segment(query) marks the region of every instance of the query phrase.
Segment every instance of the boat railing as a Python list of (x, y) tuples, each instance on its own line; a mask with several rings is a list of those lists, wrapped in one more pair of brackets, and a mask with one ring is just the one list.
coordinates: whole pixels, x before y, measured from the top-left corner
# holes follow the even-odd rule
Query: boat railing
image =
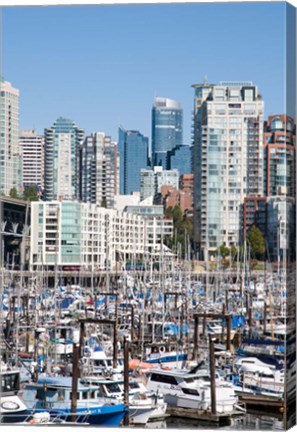
[[(3, 421), (4, 415), (0, 413), (0, 424), (17, 424), (24, 425), (26, 424), (31, 425), (54, 424), (68, 423), (75, 424), (88, 424), (89, 413), (76, 412), (74, 413), (68, 412), (50, 413), (47, 411), (33, 411), (24, 418), (24, 413), (13, 413), (13, 422), (7, 422), (7, 420)], [(71, 421), (67, 420), (71, 418)]]

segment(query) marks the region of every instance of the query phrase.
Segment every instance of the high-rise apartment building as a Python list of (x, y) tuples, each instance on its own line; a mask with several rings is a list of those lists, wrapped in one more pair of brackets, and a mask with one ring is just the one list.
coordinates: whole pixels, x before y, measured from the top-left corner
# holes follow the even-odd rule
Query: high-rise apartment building
[(116, 142), (112, 141), (111, 137), (102, 132), (96, 132), (85, 138), (82, 148), (81, 157), (81, 171), (82, 193), (82, 201), (98, 204), (108, 208), (113, 208), (114, 204), (114, 196), (119, 193), (119, 157), (117, 151), (117, 146)]
[(22, 171), (23, 189), (25, 190), (27, 187), (32, 186), (39, 192), (43, 191), (44, 187), (44, 136), (38, 135), (36, 130), (20, 130), (19, 143), (20, 147), (22, 156)]
[(120, 193), (123, 195), (129, 195), (136, 191), (140, 191), (140, 169), (148, 167), (148, 138), (143, 136), (139, 131), (133, 131), (131, 130), (127, 131), (120, 127), (119, 131), (118, 150), (120, 158)]
[(229, 247), (233, 245), (238, 246), (240, 241), (240, 234), (242, 226), (242, 213), (244, 198), (248, 196), (261, 196), (263, 191), (263, 118), (264, 102), (255, 85), (251, 82), (221, 82), (217, 85), (206, 83), (193, 85), (195, 90), (194, 107), (194, 151), (193, 158), (194, 180), (194, 233), (196, 245), (201, 257), (207, 258), (216, 251), (219, 246), (223, 244)]
[(15, 188), (20, 194), (21, 190), (22, 180), (21, 156), (18, 137), (19, 135), (19, 90), (11, 86), (11, 83), (5, 81), (0, 77), (0, 150), (0, 194), (9, 195), (11, 189)]
[(274, 115), (268, 117), (268, 121), (264, 125), (264, 193), (266, 196), (287, 195), (285, 196), (295, 197), (296, 189), (296, 170), (295, 166), (296, 162), (296, 133), (294, 121), (291, 117), (284, 115)]
[(179, 178), (179, 174), (176, 169), (170, 170), (165, 170), (160, 166), (155, 166), (153, 170), (149, 169), (150, 170), (141, 169), (141, 180), (140, 195), (140, 199), (143, 200), (151, 196), (155, 196), (156, 194), (161, 193), (161, 189), (163, 185), (172, 186), (178, 189)]
[(161, 166), (165, 169), (167, 169), (168, 165), (167, 159), (169, 151), (178, 146), (183, 144), (183, 111), (180, 104), (176, 101), (168, 98), (156, 97), (154, 103), (152, 110), (152, 166)]
[(296, 168), (296, 126), (293, 119), (286, 115), (270, 115), (264, 125), (264, 136), (263, 140), (264, 154), (264, 197), (250, 198), (252, 197), (245, 198), (244, 209), (244, 235), (246, 235), (250, 226), (255, 223), (261, 230), (265, 236), (267, 247), (267, 253), (270, 260), (284, 259), (287, 260), (294, 259), (295, 253), (295, 220)]
[(72, 120), (61, 117), (56, 120), (51, 128), (45, 129), (45, 163), (44, 167), (45, 175), (45, 191), (44, 196), (47, 201), (55, 199), (64, 199), (68, 200), (80, 198), (80, 148), (82, 144), (84, 136), (84, 131), (78, 128)]

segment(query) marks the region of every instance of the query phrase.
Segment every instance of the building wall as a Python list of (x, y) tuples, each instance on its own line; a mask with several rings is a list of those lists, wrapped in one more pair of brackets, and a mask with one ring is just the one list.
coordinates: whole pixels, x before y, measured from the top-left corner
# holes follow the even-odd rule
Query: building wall
[(161, 165), (165, 169), (167, 169), (167, 152), (180, 145), (183, 143), (183, 111), (180, 104), (175, 100), (167, 98), (156, 97), (154, 103), (152, 110), (152, 165), (157, 166)]
[(167, 169), (171, 170), (172, 169), (177, 169), (179, 173), (180, 176), (184, 174), (188, 174), (192, 173), (192, 147), (185, 145), (181, 145), (174, 148), (170, 151), (168, 153), (168, 160)]
[(184, 174), (180, 176), (179, 181), (179, 187), (181, 190), (188, 191), (192, 193), (193, 193), (194, 181), (194, 175), (192, 174)]
[(133, 212), (121, 212), (104, 208), (94, 204), (65, 201), (39, 202), (31, 202), (31, 247), (30, 264), (32, 269), (42, 265), (52, 268), (56, 265), (67, 267), (71, 266), (89, 269), (105, 269), (108, 263), (109, 268), (114, 269), (117, 261), (124, 261), (132, 257), (142, 256), (151, 250), (156, 250), (160, 241), (163, 236), (172, 234), (172, 222), (158, 218), (151, 218), (147, 219)]
[(163, 186), (161, 189), (162, 200), (165, 210), (165, 211), (178, 205), (181, 209), (183, 213), (188, 215), (192, 215), (193, 209), (193, 194), (187, 191), (181, 190), (171, 186)]
[(294, 124), (294, 120), (290, 117), (285, 115), (275, 115), (267, 117), (269, 121), (265, 122), (264, 135), (264, 189), (266, 196), (285, 195), (295, 198), (296, 192), (296, 128)]
[(141, 181), (140, 194), (141, 200), (143, 200), (150, 196), (154, 196), (160, 193), (162, 186), (166, 185), (171, 186), (178, 187), (178, 182), (179, 174), (177, 170), (164, 170), (161, 166), (157, 166), (152, 170), (147, 170), (141, 169)]
[(26, 187), (31, 186), (35, 187), (39, 191), (43, 191), (44, 187), (44, 136), (37, 134), (36, 130), (20, 130), (19, 143), (20, 147), (22, 156), (22, 172), (23, 188), (26, 189)]
[(295, 200), (293, 197), (279, 196), (267, 197), (267, 239), (269, 258), (272, 261), (281, 261), (283, 266), (284, 266), (292, 260), (295, 261), (296, 251), (296, 246), (295, 242), (296, 236), (296, 215)]
[(208, 254), (213, 254), (221, 244), (225, 244), (229, 247), (233, 245), (238, 246), (240, 241), (242, 209), (245, 197), (263, 195), (263, 115), (264, 103), (256, 87), (250, 82), (222, 82), (217, 85), (205, 83), (200, 85), (194, 85), (195, 90), (194, 111), (194, 154), (193, 158), (194, 180), (194, 232), (196, 245), (201, 257), (207, 258)]
[(140, 191), (140, 170), (148, 167), (148, 138), (144, 137), (139, 131), (127, 131), (122, 128), (119, 128), (119, 134), (118, 149), (120, 161), (120, 193), (124, 195), (129, 195), (136, 191)]
[(22, 188), (22, 175), (21, 154), (18, 137), (19, 135), (19, 90), (13, 87), (10, 83), (0, 79), (0, 127), (1, 131), (0, 142), (0, 193), (8, 196), (12, 188), (16, 188), (19, 194)]
[(256, 225), (262, 232), (267, 239), (267, 197), (249, 197), (244, 199), (243, 214), (243, 239), (245, 239), (249, 229), (252, 225)]
[(60, 117), (56, 121), (52, 127), (45, 130), (45, 163), (44, 167), (45, 177), (45, 199), (48, 201), (56, 199), (66, 199), (71, 200), (80, 198), (80, 149), (83, 141), (84, 133), (82, 129), (77, 128), (76, 124), (71, 120)]
[(105, 204), (107, 208), (113, 208), (114, 204), (114, 196), (119, 193), (119, 167), (117, 149), (116, 143), (111, 140), (111, 137), (107, 136), (102, 132), (97, 132), (86, 138), (82, 147), (82, 163), (81, 161), (82, 169), (82, 201), (85, 202), (96, 203), (100, 205)]

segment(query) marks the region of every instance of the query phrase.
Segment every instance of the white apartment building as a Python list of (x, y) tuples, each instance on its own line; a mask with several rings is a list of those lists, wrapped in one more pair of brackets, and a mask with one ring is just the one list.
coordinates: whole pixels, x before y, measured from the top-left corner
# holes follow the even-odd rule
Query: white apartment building
[(161, 192), (162, 186), (167, 185), (172, 186), (178, 188), (179, 182), (179, 173), (177, 169), (169, 170), (164, 170), (162, 166), (155, 166), (153, 170), (141, 169), (140, 178), (140, 195), (141, 201), (151, 196), (155, 196), (156, 194)]
[(194, 232), (195, 240), (200, 256), (206, 259), (217, 250), (220, 245), (224, 244), (229, 247), (233, 245), (238, 246), (240, 241), (241, 223), (241, 215), (244, 197), (253, 196), (261, 196), (263, 192), (263, 128), (264, 102), (255, 85), (251, 82), (221, 82), (217, 85), (205, 82), (193, 86), (195, 90), (194, 107), (194, 152), (193, 159), (194, 181)]
[(39, 202), (31, 202), (31, 238), (30, 263), (31, 269), (35, 269), (42, 265), (48, 268), (58, 265), (62, 268), (71, 267), (92, 270), (105, 270), (108, 264), (109, 269), (114, 269), (117, 262), (125, 263), (129, 259), (141, 257), (151, 250), (157, 250), (162, 222), (150, 221), (151, 226), (149, 232), (154, 234), (148, 237), (145, 218), (136, 214), (107, 209), (95, 204), (64, 201)]
[(19, 134), (19, 90), (12, 87), (11, 83), (5, 81), (0, 78), (0, 151), (0, 194), (9, 195), (11, 189), (15, 187), (19, 194), (22, 186), (21, 155), (18, 138)]
[(33, 186), (40, 190), (44, 190), (44, 136), (38, 135), (36, 130), (21, 130), (19, 137), (19, 143), (21, 151), (22, 157), (22, 175), (23, 187), (24, 189), (29, 186)]

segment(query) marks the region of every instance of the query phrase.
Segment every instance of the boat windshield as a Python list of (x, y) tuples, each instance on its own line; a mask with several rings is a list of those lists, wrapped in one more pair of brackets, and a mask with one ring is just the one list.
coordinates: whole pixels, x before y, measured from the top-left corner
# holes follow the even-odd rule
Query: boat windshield
[(104, 367), (105, 365), (105, 361), (103, 360), (94, 360), (95, 367), (96, 366), (100, 366)]
[(10, 392), (15, 392), (19, 390), (20, 389), (19, 378), (19, 373), (12, 373), (8, 374), (2, 374), (1, 379), (1, 384), (0, 391), (1, 393)]
[(130, 389), (134, 390), (132, 389), (138, 389), (140, 388), (139, 383), (135, 382), (131, 382), (129, 385)]
[(195, 382), (194, 378), (186, 378), (183, 380), (187, 383), (191, 383)]
[(106, 385), (107, 388), (109, 393), (121, 393), (121, 389), (117, 383), (113, 383)]
[(199, 392), (196, 389), (182, 388), (183, 393), (186, 394), (199, 396)]

